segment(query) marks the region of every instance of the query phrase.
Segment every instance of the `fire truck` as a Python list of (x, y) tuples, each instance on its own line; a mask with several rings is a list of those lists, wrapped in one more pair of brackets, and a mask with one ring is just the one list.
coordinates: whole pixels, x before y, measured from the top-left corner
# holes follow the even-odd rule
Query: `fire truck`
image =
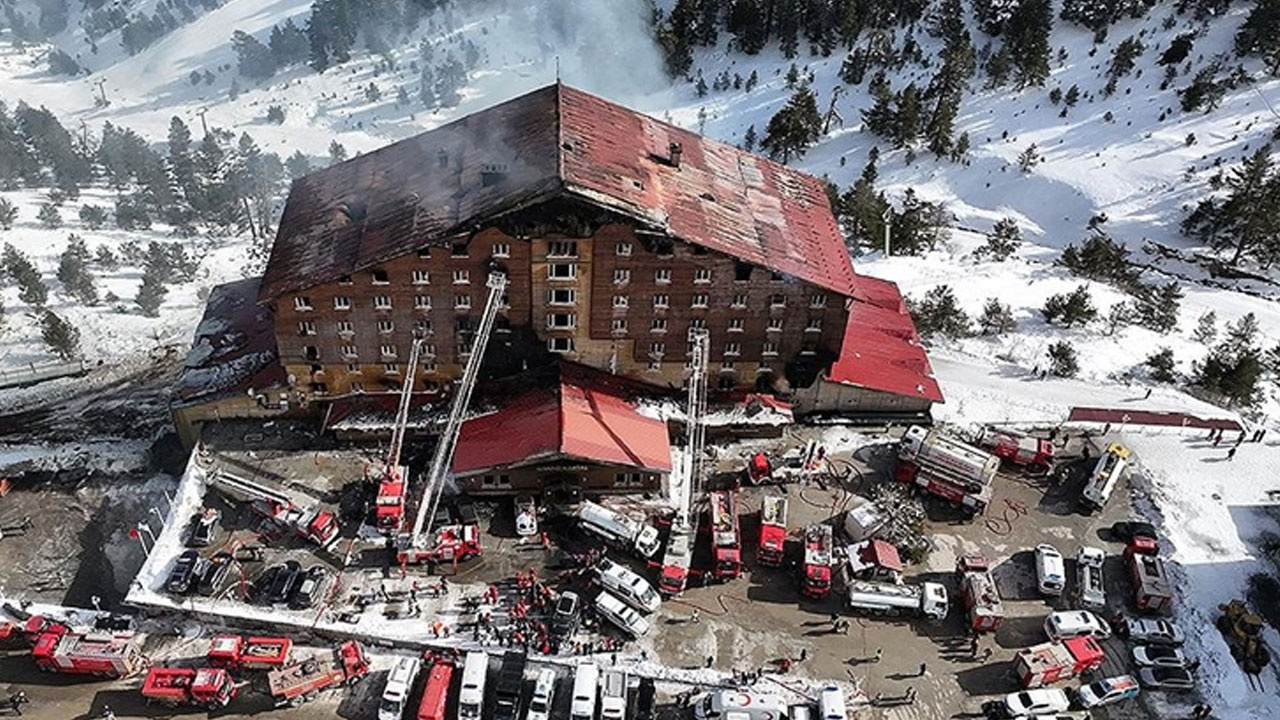
[(672, 523), (668, 536), (658, 583), (659, 591), (670, 596), (678, 595), (684, 591), (687, 583), (692, 555), (692, 528), (678, 518)]
[(232, 498), (249, 503), (254, 512), (301, 537), (327, 550), (337, 541), (340, 528), (335, 513), (319, 505), (309, 498), (264, 480), (243, 478), (220, 469), (211, 474), (209, 480), (212, 486)]
[(708, 358), (709, 336), (704, 329), (691, 329), (688, 336), (690, 344), (689, 363), (690, 374), (687, 385), (686, 426), (686, 447), (679, 470), (685, 482), (671, 484), (671, 502), (676, 511), (671, 523), (659, 577), (659, 591), (667, 595), (678, 595), (685, 589), (689, 575), (700, 514), (695, 508), (701, 497), (705, 440), (705, 424), (703, 420), (706, 408), (707, 385), (706, 380)]
[(73, 631), (56, 630), (44, 633), (37, 638), (31, 653), (38, 669), (43, 671), (67, 674), (87, 674), (113, 678), (127, 677), (136, 673), (146, 666), (147, 662), (141, 652), (141, 644), (134, 634), (89, 634)]
[(822, 598), (830, 591), (832, 582), (832, 562), (833, 536), (831, 526), (819, 523), (808, 526), (804, 534), (804, 561), (802, 591), (805, 596), (813, 598)]
[(980, 554), (962, 555), (957, 562), (956, 573), (971, 630), (978, 633), (996, 630), (1004, 619), (1004, 609), (999, 591), (990, 570), (990, 565), (986, 557)]
[(1039, 438), (1008, 429), (989, 427), (984, 429), (978, 444), (1000, 458), (1013, 464), (1034, 471), (1047, 471), (1052, 465), (1055, 455), (1054, 443), (1046, 439)]
[(739, 577), (741, 570), (741, 558), (736, 493), (731, 491), (713, 491), (708, 494), (713, 553), (713, 577), (719, 580), (729, 580)]
[(405, 505), (406, 484), (402, 478), (406, 477), (404, 471), (408, 469), (401, 467), (397, 473), (379, 482), (375, 503), (375, 523), (377, 528), (386, 533), (394, 533), (402, 529)]
[(1080, 674), (1101, 666), (1106, 656), (1095, 637), (1085, 636), (1061, 641), (1052, 641), (1021, 650), (1015, 655), (1014, 664), (1015, 673), (1024, 688), (1036, 688), (1056, 682), (1073, 678)]
[(154, 667), (149, 670), (144, 682), (141, 693), (148, 703), (155, 703), (169, 707), (202, 705), (210, 709), (225, 707), (236, 696), (235, 682), (225, 668), (196, 668)]
[(35, 642), (42, 634), (50, 632), (65, 633), (70, 631), (70, 627), (63, 623), (41, 615), (32, 615), (22, 622), (16, 622), (6, 621), (0, 624), (0, 657), (29, 655)]
[(896, 479), (905, 483), (913, 483), (928, 492), (957, 504), (974, 514), (981, 514), (990, 502), (992, 491), (991, 484), (999, 467), (1000, 459), (941, 432), (918, 426), (910, 426), (899, 444), (899, 464), (895, 474)]
[(452, 563), (461, 562), (479, 556), (482, 550), (478, 526), (471, 524), (452, 524), (436, 528), (430, 533), (431, 540), (420, 546), (410, 544), (397, 548), (397, 562), (403, 565), (429, 563)]
[(212, 638), (206, 657), (212, 666), (222, 668), (234, 668), (246, 670), (269, 670), (283, 667), (288, 660), (292, 645), (292, 639), (285, 637), (251, 637), (247, 638), (237, 635), (218, 635)]
[(1134, 603), (1139, 610), (1166, 614), (1172, 611), (1173, 595), (1171, 585), (1164, 561), (1158, 555), (1157, 542), (1151, 538), (1137, 536), (1132, 539), (1126, 548), (1125, 553), (1131, 580), (1134, 586)]
[(267, 676), (268, 689), (277, 706), (297, 706), (312, 699), (322, 691), (340, 684), (353, 684), (369, 672), (370, 666), (363, 649), (355, 640), (345, 642), (334, 650), (302, 660), (288, 666), (270, 671)]
[(781, 565), (784, 555), (785, 542), (787, 534), (787, 516), (788, 504), (785, 498), (778, 496), (765, 496), (762, 504), (759, 541), (756, 552), (756, 562), (763, 566), (776, 567)]

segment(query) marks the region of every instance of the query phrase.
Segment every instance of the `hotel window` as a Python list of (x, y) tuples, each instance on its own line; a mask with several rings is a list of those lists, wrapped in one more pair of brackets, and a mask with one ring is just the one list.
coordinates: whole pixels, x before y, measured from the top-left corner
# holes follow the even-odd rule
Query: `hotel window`
[(377, 322), (377, 329), (380, 334), (391, 334), (394, 330), (394, 325), (393, 321), (387, 320), (382, 320)]
[(810, 297), (809, 307), (814, 308), (822, 308), (826, 306), (827, 298), (826, 294), (815, 294)]
[(576, 327), (576, 316), (572, 313), (552, 313), (547, 315), (547, 327), (550, 329), (572, 329)]
[(337, 324), (337, 333), (340, 335), (351, 335), (354, 333), (353, 324), (349, 321), (339, 321)]
[(400, 373), (398, 364), (392, 363), (388, 363), (384, 364), (384, 374), (391, 375), (397, 375)]
[(653, 318), (651, 325), (651, 332), (656, 333), (665, 333), (667, 330), (667, 320), (664, 318)]
[(748, 297), (746, 293), (738, 293), (733, 296), (731, 307), (738, 308), (746, 308)]
[(572, 305), (576, 303), (576, 289), (549, 289), (547, 292), (548, 304), (555, 305)]
[(469, 276), (469, 270), (465, 269), (455, 269), (453, 272), (453, 284), (469, 284), (470, 281)]
[(752, 268), (750, 264), (744, 262), (740, 261), (735, 261), (735, 282), (748, 282), (751, 276)]
[(353, 284), (353, 278), (349, 275), (342, 275), (338, 280), (338, 284), (343, 285), (349, 285)]
[(431, 343), (424, 343), (421, 347), (421, 352), (423, 356), (428, 357), (435, 357), (436, 353), (436, 348), (435, 344)]
[(433, 374), (437, 372), (437, 364), (433, 361), (424, 361), (421, 365), (421, 372), (424, 374)]
[(319, 352), (316, 346), (307, 345), (309, 346), (304, 346), (303, 351), (305, 358), (312, 361), (319, 360)]
[(350, 383), (350, 388), (352, 392), (361, 393), (364, 391), (363, 384), (358, 381), (354, 381)]
[(617, 243), (615, 246), (615, 255), (624, 257), (632, 255), (632, 243)]
[(707, 308), (708, 306), (709, 298), (707, 294), (703, 293), (692, 295), (691, 306), (693, 308)]
[(412, 270), (412, 284), (429, 284), (430, 280), (428, 270)]
[(655, 270), (654, 277), (654, 282), (660, 284), (669, 284), (671, 281), (671, 270), (668, 268), (664, 268)]
[(743, 332), (745, 323), (743, 318), (731, 318), (729, 322), (728, 331), (731, 332)]
[(548, 248), (547, 257), (560, 257), (564, 258), (577, 257), (577, 245), (576, 241), (553, 241), (548, 243)]
[(736, 356), (740, 355), (741, 347), (740, 343), (736, 342), (730, 342), (725, 344), (724, 353), (725, 356)]
[(340, 349), (342, 356), (346, 358), (354, 359), (358, 357), (358, 351), (356, 345), (343, 345)]
[(347, 373), (357, 375), (361, 374), (361, 368), (359, 364), (355, 363), (348, 363), (346, 366)]
[(577, 278), (576, 265), (571, 263), (554, 263), (548, 265), (548, 278), (554, 280), (573, 280)]
[(382, 358), (393, 358), (397, 357), (396, 347), (393, 345), (380, 345), (380, 353)]
[(694, 282), (702, 284), (710, 283), (712, 279), (712, 274), (710, 269), (704, 268), (698, 268), (695, 272)]
[(373, 304), (375, 310), (388, 310), (392, 309), (392, 301), (390, 296), (375, 296)]
[(373, 270), (371, 273), (372, 279), (372, 283), (376, 285), (389, 284), (389, 274), (384, 270)]
[(420, 258), (429, 258), (431, 255), (431, 246), (425, 246), (417, 249), (417, 256)]
[(665, 309), (669, 307), (669, 296), (665, 294), (658, 294), (653, 296), (653, 307), (657, 309)]
[(689, 330), (704, 329), (705, 327), (705, 318), (692, 318), (689, 322)]
[(420, 310), (430, 310), (432, 307), (431, 297), (427, 295), (417, 295), (414, 299), (414, 308)]
[(503, 242), (497, 242), (492, 245), (492, 256), (496, 258), (508, 258), (510, 255), (510, 244)]
[(762, 348), (762, 356), (778, 356), (778, 343), (771, 341), (764, 341)]
[(334, 299), (334, 310), (351, 310), (351, 301), (349, 297), (345, 296), (336, 296)]
[(612, 307), (615, 309), (627, 309), (629, 306), (629, 296), (621, 295), (614, 295), (612, 301)]
[(304, 336), (315, 335), (316, 333), (315, 323), (312, 321), (302, 321), (298, 323), (299, 330), (299, 334)]
[(781, 331), (783, 328), (783, 318), (769, 318), (767, 325), (767, 331)]
[(551, 337), (547, 342), (549, 351), (554, 352), (572, 352), (574, 348), (573, 337)]
[(451, 245), (451, 257), (462, 257), (464, 258), (468, 256), (468, 247), (466, 243), (456, 243)]
[(470, 309), (471, 307), (471, 296), (468, 294), (460, 294), (455, 296), (455, 304), (454, 302), (455, 309), (461, 310)]
[(652, 360), (647, 363), (647, 371), (652, 372), (661, 372), (661, 361)]
[(784, 294), (776, 293), (771, 296), (770, 305), (775, 308), (781, 308), (786, 306), (786, 297)]
[(626, 285), (630, 280), (630, 269), (614, 269), (613, 282), (618, 285)]
[(611, 330), (614, 332), (625, 333), (628, 328), (628, 320), (625, 318), (612, 318)]
[(735, 363), (732, 361), (726, 360), (721, 363), (721, 372), (735, 372)]
[(822, 328), (822, 322), (821, 318), (809, 318), (805, 331), (808, 332), (820, 332)]
[(414, 325), (414, 331), (415, 337), (424, 337), (433, 334), (433, 326), (431, 320), (417, 320)]
[(302, 311), (309, 311), (313, 309), (310, 298), (305, 296), (295, 296), (294, 300), (295, 304), (295, 310)]
[(650, 356), (662, 356), (665, 352), (665, 343), (661, 342), (653, 342), (650, 346)]

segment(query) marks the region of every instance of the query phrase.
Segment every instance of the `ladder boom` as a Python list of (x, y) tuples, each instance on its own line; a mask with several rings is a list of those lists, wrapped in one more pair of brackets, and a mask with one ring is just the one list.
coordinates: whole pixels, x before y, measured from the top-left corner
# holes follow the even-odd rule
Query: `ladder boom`
[(391, 478), (399, 465), (400, 457), (407, 428), (408, 417), (411, 403), (412, 389), (415, 383), (417, 369), (423, 344), (423, 338), (415, 338), (412, 344), (404, 383), (402, 387), (393, 433), (388, 451), (385, 478)]

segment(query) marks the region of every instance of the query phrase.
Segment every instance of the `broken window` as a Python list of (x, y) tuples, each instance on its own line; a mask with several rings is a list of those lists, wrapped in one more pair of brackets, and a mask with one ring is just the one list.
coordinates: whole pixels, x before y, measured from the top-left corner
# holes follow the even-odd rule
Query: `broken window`
[(752, 271), (752, 266), (748, 263), (738, 260), (740, 261), (735, 261), (735, 282), (747, 282), (750, 280)]
[(576, 279), (577, 275), (576, 270), (577, 265), (570, 263), (554, 263), (548, 265), (548, 278), (555, 280), (571, 280)]
[(304, 357), (308, 360), (319, 360), (319, 352), (317, 347), (309, 345), (304, 347)]
[(571, 288), (554, 288), (547, 291), (548, 304), (555, 305), (572, 305), (576, 303), (576, 290)]
[(776, 293), (771, 296), (771, 302), (770, 300), (771, 307), (778, 308), (785, 307), (787, 303), (786, 295), (780, 293)]
[(376, 285), (385, 284), (389, 284), (389, 276), (386, 270), (376, 269), (371, 271), (372, 283)]
[(572, 329), (576, 327), (576, 315), (572, 313), (552, 313), (547, 315), (547, 327), (550, 329)]
[(573, 337), (551, 337), (547, 342), (549, 351), (561, 353), (566, 352), (572, 352), (574, 348)]
[(468, 247), (466, 243), (455, 243), (451, 245), (451, 257), (468, 257)]

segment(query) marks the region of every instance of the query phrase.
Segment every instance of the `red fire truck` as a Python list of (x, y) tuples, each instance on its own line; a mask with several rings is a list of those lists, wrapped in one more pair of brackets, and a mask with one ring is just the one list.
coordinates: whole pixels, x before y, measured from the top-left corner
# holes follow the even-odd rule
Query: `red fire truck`
[(420, 548), (410, 543), (400, 545), (397, 549), (397, 562), (402, 565), (429, 563), (452, 563), (461, 562), (480, 555), (482, 551), (478, 526), (471, 524), (459, 524), (439, 527), (433, 531), (431, 540)]
[(86, 674), (115, 678), (126, 677), (140, 671), (147, 663), (141, 652), (140, 641), (132, 634), (87, 634), (75, 631), (55, 630), (40, 635), (36, 640), (31, 654), (40, 670), (68, 674)]
[(36, 640), (43, 634), (49, 632), (65, 633), (70, 631), (69, 627), (63, 623), (38, 615), (33, 615), (23, 622), (16, 622), (6, 621), (0, 624), (0, 657), (24, 655), (30, 654)]
[(377, 528), (387, 533), (399, 532), (402, 528), (403, 524), (405, 504), (406, 484), (398, 474), (379, 483), (375, 504), (375, 521)]
[(992, 495), (992, 482), (999, 467), (1000, 459), (935, 429), (928, 429), (921, 426), (910, 426), (901, 440), (898, 451), (899, 464), (894, 476), (898, 481), (914, 484), (927, 492), (958, 504), (973, 514), (981, 514), (989, 503)]
[(756, 560), (761, 566), (776, 567), (782, 564), (787, 533), (787, 516), (788, 504), (785, 498), (777, 496), (766, 496), (762, 504), (759, 542), (756, 552)]
[(1039, 438), (1008, 429), (987, 427), (979, 439), (979, 445), (999, 457), (1013, 464), (1032, 470), (1048, 470), (1052, 465), (1055, 454), (1054, 444), (1046, 439)]
[(428, 662), (432, 663), (424, 686), (422, 698), (419, 705), (416, 720), (446, 720), (446, 709), (451, 681), (455, 670), (455, 662), (452, 657), (445, 655), (428, 656)]
[(741, 557), (736, 493), (729, 491), (715, 491), (708, 494), (714, 560), (713, 577), (719, 580), (729, 580), (739, 577), (741, 570)]
[(269, 691), (277, 707), (286, 705), (297, 706), (314, 698), (321, 691), (340, 684), (353, 684), (370, 671), (369, 662), (362, 648), (355, 640), (345, 642), (335, 650), (296, 662), (286, 667), (270, 671), (267, 676)]
[(1134, 588), (1134, 603), (1139, 610), (1156, 613), (1168, 613), (1172, 611), (1173, 595), (1172, 588), (1163, 559), (1158, 556), (1157, 542), (1152, 538), (1137, 536), (1132, 539), (1126, 548), (1125, 554)]
[(235, 697), (236, 687), (230, 674), (224, 668), (194, 668), (154, 667), (149, 670), (141, 692), (148, 703), (156, 703), (170, 707), (202, 705), (210, 709), (225, 707)]
[(814, 598), (824, 597), (830, 590), (832, 582), (832, 561), (833, 537), (831, 525), (819, 523), (807, 526), (804, 536), (804, 574), (802, 587), (803, 595)]
[(1002, 600), (991, 572), (989, 563), (986, 557), (980, 554), (962, 555), (957, 562), (956, 573), (967, 612), (970, 628), (975, 632), (995, 631), (1004, 619), (1004, 610)]
[(336, 514), (318, 505), (309, 498), (261, 478), (244, 478), (219, 469), (208, 476), (210, 485), (232, 498), (249, 503), (253, 512), (328, 550), (337, 540), (340, 529)]
[(246, 639), (238, 635), (218, 635), (212, 639), (206, 657), (212, 666), (222, 668), (236, 668), (246, 670), (269, 670), (283, 667), (287, 662), (292, 646), (292, 639), (285, 637), (250, 637)]
[(1061, 641), (1052, 641), (1021, 650), (1015, 655), (1014, 670), (1024, 688), (1035, 688), (1071, 678), (1100, 666), (1106, 658), (1102, 649), (1094, 637), (1085, 636)]

